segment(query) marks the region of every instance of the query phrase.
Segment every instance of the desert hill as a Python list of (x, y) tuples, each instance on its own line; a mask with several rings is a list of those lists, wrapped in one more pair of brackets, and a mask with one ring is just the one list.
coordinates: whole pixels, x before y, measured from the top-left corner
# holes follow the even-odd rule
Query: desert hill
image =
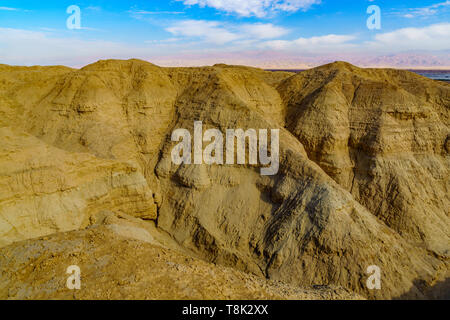
[[(0, 234), (0, 256), (21, 256), (22, 261), (31, 261), (32, 257), (63, 248), (64, 236), (80, 243), (92, 232), (94, 223), (105, 210), (116, 216), (126, 215), (143, 223), (156, 225), (148, 234), (162, 233), (171, 239), (168, 249), (216, 264), (256, 276), (286, 283), (298, 288), (319, 285), (339, 286), (368, 298), (425, 297), (434, 286), (448, 279), (450, 246), (449, 194), (450, 134), (449, 127), (450, 85), (425, 78), (406, 71), (383, 69), (361, 69), (343, 62), (337, 62), (300, 73), (270, 72), (247, 67), (220, 65), (198, 68), (161, 68), (147, 62), (107, 60), (98, 62), (78, 70), (62, 67), (18, 67), (0, 66), (0, 137)], [(175, 165), (171, 160), (171, 133), (179, 127), (193, 131), (194, 121), (202, 121), (205, 128), (280, 129), (280, 170), (276, 176), (261, 176), (258, 167), (249, 165)], [(116, 247), (128, 246), (98, 227), (99, 233), (98, 250), (115, 256)], [(366, 268), (376, 264), (382, 271), (382, 290), (368, 290)], [(2, 271), (0, 292), (3, 297), (17, 279), (10, 271)], [(49, 285), (50, 278), (42, 278), (27, 269), (23, 281), (42, 287)], [(0, 264), (2, 270), (19, 270), (24, 264), (3, 259)], [(132, 287), (127, 294), (136, 297), (145, 297), (138, 287)], [(42, 242), (36, 238), (50, 235), (52, 244)], [(83, 297), (105, 297), (104, 293), (91, 293)], [(133, 273), (133, 265), (125, 263), (123, 269)], [(204, 270), (216, 268), (199, 262)]]

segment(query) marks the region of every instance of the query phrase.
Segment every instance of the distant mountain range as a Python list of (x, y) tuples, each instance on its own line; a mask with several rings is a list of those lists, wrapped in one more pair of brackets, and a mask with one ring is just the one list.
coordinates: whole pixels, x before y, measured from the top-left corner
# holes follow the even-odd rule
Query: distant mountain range
[[(429, 78), (433, 80), (437, 80), (441, 81), (450, 82), (450, 70), (429, 70), (410, 69), (407, 71), (410, 71), (423, 76)], [(297, 73), (302, 72), (307, 70), (309, 69), (265, 69), (268, 71), (272, 71), (274, 72), (279, 71), (292, 72)]]
[(335, 53), (327, 55), (314, 56), (310, 55), (299, 55), (276, 52), (258, 51), (251, 52), (242, 52), (202, 55), (186, 55), (182, 57), (157, 57), (150, 59), (151, 62), (161, 66), (196, 66), (213, 65), (217, 63), (222, 63), (238, 65), (246, 65), (266, 69), (310, 69), (325, 64), (340, 60), (347, 61), (360, 67), (375, 67), (407, 69), (442, 70), (450, 70), (450, 53), (443, 53), (438, 55), (407, 53), (389, 55), (373, 56)]

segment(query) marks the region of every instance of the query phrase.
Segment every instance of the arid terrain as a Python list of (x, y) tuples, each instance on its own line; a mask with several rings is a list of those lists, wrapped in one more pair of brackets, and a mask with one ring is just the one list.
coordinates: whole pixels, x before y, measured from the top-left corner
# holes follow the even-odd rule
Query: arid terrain
[[(139, 60), (105, 60), (77, 69), (62, 67), (24, 67), (0, 66), (0, 299), (417, 299), (450, 297), (450, 84), (425, 78), (411, 72), (391, 69), (361, 69), (342, 61), (297, 73), (265, 71), (249, 67), (221, 65), (198, 68), (164, 68)], [(202, 121), (205, 128), (276, 129), (280, 130), (280, 168), (275, 176), (263, 176), (256, 165), (175, 165), (171, 158), (171, 133), (179, 127), (193, 131), (194, 121)], [(66, 268), (71, 265), (80, 266), (82, 289), (73, 291), (66, 288)], [(381, 290), (367, 288), (367, 267), (376, 265), (381, 269)]]

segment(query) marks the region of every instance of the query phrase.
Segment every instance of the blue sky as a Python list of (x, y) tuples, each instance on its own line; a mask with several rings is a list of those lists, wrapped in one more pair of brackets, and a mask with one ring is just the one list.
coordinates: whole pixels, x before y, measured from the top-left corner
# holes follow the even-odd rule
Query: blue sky
[[(0, 0), (0, 63), (20, 65), (44, 65), (61, 64), (78, 67), (100, 59), (115, 58), (140, 58), (162, 65), (202, 65), (222, 62), (284, 68), (308, 67), (334, 60), (345, 60), (365, 66), (426, 67), (450, 67), (450, 0), (397, 1), (375, 0), (202, 0), (176, 0), (166, 1), (154, 0), (128, 1), (16, 1)], [(77, 5), (81, 11), (81, 29), (67, 29), (66, 21), (71, 15), (65, 12), (70, 5)], [(366, 22), (370, 15), (366, 9), (372, 5), (378, 6), (381, 11), (381, 29), (369, 30)]]

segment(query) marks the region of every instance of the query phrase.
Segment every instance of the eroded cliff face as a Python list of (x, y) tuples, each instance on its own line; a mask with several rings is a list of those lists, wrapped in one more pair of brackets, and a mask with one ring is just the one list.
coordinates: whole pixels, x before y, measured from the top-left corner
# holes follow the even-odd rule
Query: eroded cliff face
[[(57, 232), (80, 229), (92, 224), (93, 217), (104, 210), (156, 222), (158, 232), (168, 233), (178, 248), (205, 260), (297, 286), (338, 285), (370, 298), (423, 297), (427, 290), (448, 277), (450, 240), (449, 201), (449, 126), (450, 86), (403, 71), (359, 68), (339, 62), (296, 74), (222, 65), (202, 68), (161, 68), (139, 60), (121, 61), (107, 60), (76, 70), (61, 67), (37, 68), (0, 67), (0, 134), (9, 142), (1, 148), (0, 185), (0, 231), (2, 244)], [(202, 121), (205, 129), (280, 129), (280, 170), (276, 176), (261, 176), (257, 165), (175, 165), (171, 160), (171, 133), (179, 127), (193, 131), (194, 121)], [(382, 269), (382, 290), (368, 290), (366, 269), (373, 264)], [(18, 221), (13, 232), (9, 221)], [(48, 194), (57, 198), (54, 206)], [(10, 181), (20, 181), (13, 189)]]
[(145, 219), (156, 219), (157, 208), (153, 201), (153, 194), (141, 172), (133, 165), (112, 160), (101, 160), (89, 154), (71, 153), (48, 145), (34, 137), (4, 126), (0, 131), (0, 187), (2, 191), (0, 195), (0, 246), (18, 241), (55, 233), (81, 229), (87, 226), (92, 216), (106, 209), (122, 212)]
[(292, 117), (288, 128), (304, 145), (309, 157), (371, 212), (387, 225), (412, 242), (440, 254), (448, 255), (450, 239), (448, 217), (450, 204), (448, 195), (449, 151), (447, 146), (449, 138), (448, 111), (450, 104), (450, 92), (446, 84), (432, 81), (416, 75), (396, 70), (363, 70), (342, 62), (302, 73), (287, 80), (278, 87)]

